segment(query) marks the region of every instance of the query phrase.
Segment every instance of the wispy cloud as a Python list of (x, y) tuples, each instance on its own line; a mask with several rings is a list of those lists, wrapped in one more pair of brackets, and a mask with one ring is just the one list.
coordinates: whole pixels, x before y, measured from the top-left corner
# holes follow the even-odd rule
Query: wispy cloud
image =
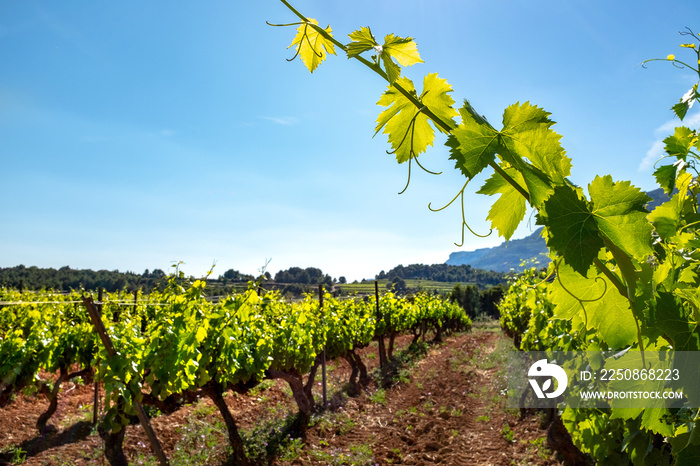
[(295, 117), (284, 116), (282, 117), (278, 117), (262, 116), (261, 118), (272, 122), (278, 124), (286, 126), (291, 126), (299, 123), (299, 119)]
[(651, 169), (656, 161), (660, 159), (665, 154), (664, 149), (665, 145), (663, 140), (671, 134), (677, 126), (685, 126), (691, 128), (697, 128), (700, 124), (700, 113), (696, 113), (686, 117), (682, 122), (675, 118), (666, 122), (655, 130), (654, 133), (656, 139), (652, 144), (638, 168), (639, 172), (647, 171)]

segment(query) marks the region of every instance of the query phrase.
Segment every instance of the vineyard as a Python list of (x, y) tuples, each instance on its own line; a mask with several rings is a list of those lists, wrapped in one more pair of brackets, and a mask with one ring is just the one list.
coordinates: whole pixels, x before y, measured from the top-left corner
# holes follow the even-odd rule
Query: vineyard
[[(126, 427), (138, 418), (161, 465), (168, 462), (145, 411), (170, 414), (201, 396), (207, 396), (218, 410), (226, 428), (233, 464), (249, 464), (238, 426), (223, 397), (230, 392), (246, 394), (266, 380), (282, 380), (287, 384), (298, 411), (287, 431), (299, 437), (307, 430), (312, 415), (327, 404), (325, 385), (321, 401), (313, 398), (318, 369), (322, 369), (325, 383), (325, 360), (344, 359), (351, 369), (347, 376), (347, 394), (356, 395), (370, 383), (370, 375), (359, 351), (376, 341), (379, 366), (387, 368), (396, 357), (394, 344), (399, 336), (408, 334), (413, 345), (425, 341), (428, 331), (437, 342), (450, 332), (469, 329), (472, 323), (460, 307), (427, 294), (417, 294), (409, 301), (387, 293), (370, 298), (339, 300), (322, 291), (318, 299), (310, 296), (298, 303), (287, 303), (274, 291), (264, 292), (254, 281), (246, 292), (210, 302), (204, 298), (204, 280), (189, 283), (178, 270), (170, 276), (164, 293), (153, 293), (135, 303), (130, 296), (105, 294), (99, 302), (77, 292), (71, 295), (29, 294), (4, 289), (0, 300), (4, 303), (0, 315), (0, 380), (0, 406), (8, 406), (16, 395), (30, 387), (46, 394), (49, 406), (36, 420), (35, 429), (42, 435), (54, 429), (49, 423), (56, 410), (62, 386), (76, 379), (93, 379), (104, 388), (104, 410), (97, 411), (100, 402), (95, 391), (93, 420), (105, 441), (105, 455), (110, 464), (128, 464), (123, 448)], [(39, 375), (58, 374), (49, 381)]]
[[(665, 154), (655, 165), (654, 179), (670, 199), (650, 209), (648, 195), (629, 182), (601, 173), (583, 187), (571, 182), (573, 163), (562, 146), (549, 112), (527, 101), (505, 107), (500, 130), (466, 100), (457, 106), (448, 80), (432, 72), (416, 84), (401, 71), (423, 62), (414, 39), (390, 34), (378, 39), (367, 26), (350, 32), (345, 44), (333, 32), (281, 0), (293, 22), (269, 26), (293, 29), (289, 53), (312, 73), (331, 55), (344, 54), (350, 64), (359, 62), (382, 80), (375, 134), (387, 135), (388, 154), (408, 167), (407, 190), (416, 167), (432, 175), (418, 160), (441, 135), (456, 171), (465, 178), (447, 204), (429, 209), (438, 212), (455, 206), (461, 213), (461, 243), (471, 230), (465, 206), (471, 191), (494, 199), (487, 217), (493, 230), (509, 241), (530, 210), (547, 243), (551, 262), (546, 270), (530, 269), (513, 279), (499, 306), (500, 330), (483, 323), (476, 331), (463, 308), (422, 291), (406, 299), (363, 283), (364, 298), (338, 299), (323, 291), (293, 303), (254, 280), (243, 291), (207, 300), (205, 279), (191, 281), (176, 267), (163, 291), (141, 296), (76, 292), (66, 295), (0, 289), (0, 409), (24, 428), (22, 441), (3, 444), (0, 461), (22, 464), (31, 450), (33, 464), (64, 464), (43, 453), (99, 434), (98, 457), (71, 456), (65, 462), (114, 465), (141, 464), (467, 464), (664, 465), (695, 466), (700, 464), (700, 368), (680, 358), (700, 353), (700, 140), (697, 129), (682, 124), (700, 97), (700, 36), (687, 28), (679, 54), (643, 61), (643, 66), (667, 66), (691, 73), (699, 81), (668, 106), (681, 123), (663, 141)], [(679, 405), (661, 400), (648, 407), (579, 408), (555, 401), (544, 409), (522, 406), (516, 411), (503, 410), (509, 376), (505, 354), (533, 352), (595, 352), (595, 368), (615, 368), (615, 361), (631, 353), (639, 363), (629, 374), (652, 374), (664, 360), (683, 373), (684, 394)], [(83, 420), (66, 428), (53, 422), (74, 390)], [(486, 181), (475, 190), (470, 184), (482, 176)], [(540, 392), (553, 388), (552, 378), (543, 383)], [(190, 448), (180, 452), (191, 429)], [(290, 415), (268, 417), (277, 410)], [(28, 422), (36, 437), (27, 437)], [(1, 432), (12, 434), (4, 421)]]
[[(408, 189), (413, 165), (425, 170), (418, 159), (435, 142), (436, 132), (445, 135), (450, 158), (466, 180), (452, 200), (442, 207), (429, 209), (439, 211), (455, 204), (462, 210), (462, 243), (469, 227), (464, 205), (470, 184), (478, 175), (489, 175), (486, 181), (475, 193), (497, 197), (488, 215), (492, 228), (508, 241), (531, 207), (536, 211), (536, 222), (542, 228), (553, 263), (544, 275), (531, 270), (513, 284), (501, 307), (503, 328), (512, 336), (517, 350), (599, 351), (612, 356), (624, 352), (638, 352), (643, 372), (652, 368), (651, 353), (672, 359), (675, 353), (700, 351), (700, 250), (698, 201), (700, 194), (697, 166), (700, 150), (697, 128), (679, 126), (664, 141), (665, 156), (656, 164), (655, 181), (672, 198), (650, 211), (646, 207), (651, 198), (627, 181), (615, 181), (611, 175), (597, 175), (585, 188), (570, 182), (572, 163), (563, 148), (549, 113), (529, 102), (516, 103), (504, 109), (501, 130), (494, 126), (467, 101), (456, 107), (449, 82), (435, 73), (425, 75), (421, 87), (402, 74), (402, 69), (423, 62), (414, 39), (390, 34), (379, 40), (367, 26), (349, 33), (347, 45), (334, 38), (332, 27), (323, 28), (282, 0), (297, 22), (275, 26), (297, 28), (291, 46), (311, 73), (333, 54), (342, 53), (367, 67), (389, 85), (377, 102), (383, 109), (376, 120), (375, 134), (386, 134), (390, 151), (399, 164), (408, 163)], [(566, 464), (662, 464), (695, 465), (700, 463), (700, 400), (697, 392), (700, 370), (688, 366), (685, 403), (682, 408), (659, 405), (653, 408), (589, 410), (560, 406), (551, 413), (562, 428), (550, 432), (550, 445), (560, 451)], [(681, 32), (683, 58), (674, 54), (644, 62), (644, 66), (668, 64), (700, 76), (700, 37), (690, 29)], [(700, 97), (697, 82), (671, 106), (676, 117), (682, 121)]]

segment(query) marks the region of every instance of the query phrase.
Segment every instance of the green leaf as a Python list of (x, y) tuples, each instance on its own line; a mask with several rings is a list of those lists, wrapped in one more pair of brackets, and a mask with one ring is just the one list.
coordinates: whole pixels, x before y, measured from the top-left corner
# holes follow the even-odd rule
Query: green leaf
[(382, 55), (392, 58), (402, 66), (411, 66), (417, 63), (423, 63), (423, 61), (420, 57), (418, 52), (416, 43), (410, 37), (406, 38), (403, 38), (390, 34), (385, 37), (385, 42), (382, 46)]
[[(384, 134), (388, 134), (388, 138), (398, 162), (403, 163), (425, 151), (429, 145), (433, 145), (435, 135), (428, 118), (412, 101), (394, 86), (389, 86), (388, 90), (381, 97), (377, 104), (388, 108), (378, 116), (375, 136), (382, 128)], [(434, 74), (429, 74), (424, 77), (423, 92), (419, 98), (411, 80), (404, 77), (398, 79), (396, 83), (444, 121), (453, 125), (452, 116), (456, 116), (456, 112), (452, 106), (454, 102), (448, 94), (452, 89), (448, 83)]]
[(665, 144), (665, 151), (671, 156), (685, 161), (691, 148), (698, 142), (697, 134), (693, 131), (686, 127), (677, 127), (675, 130), (674, 135), (668, 137), (663, 141)]
[(505, 159), (518, 168), (522, 164), (522, 159), (526, 159), (534, 166), (556, 183), (563, 183), (565, 178), (570, 175), (571, 161), (566, 155), (560, 143), (561, 136), (550, 128), (555, 124), (549, 117), (549, 113), (538, 107), (526, 102), (523, 104), (517, 103), (506, 108), (503, 115), (503, 128), (501, 132), (503, 143), (507, 148), (510, 156), (513, 160)]
[(494, 162), (500, 144), (498, 132), (487, 122), (485, 118), (477, 113), (466, 99), (464, 105), (459, 111), (462, 121), (453, 131), (446, 144), (451, 148), (450, 160), (456, 160), (456, 168), (460, 170), (467, 179), (472, 179), (491, 163)]
[(619, 294), (617, 290), (609, 280), (593, 266), (582, 276), (572, 267), (562, 262), (558, 267), (557, 278), (550, 288), (550, 298), (555, 305), (554, 312), (554, 318), (567, 320), (572, 319), (572, 325), (581, 322), (585, 323), (587, 329), (597, 331), (606, 343), (614, 348), (623, 348), (635, 342), (637, 337), (635, 321), (628, 301)]
[(700, 336), (698, 333), (697, 325), (689, 321), (688, 314), (678, 302), (671, 292), (661, 292), (656, 299), (650, 303), (649, 316), (646, 326), (652, 326), (657, 328), (662, 332), (665, 339), (672, 343), (674, 348), (678, 351), (696, 351), (700, 350)]
[(700, 98), (700, 94), (698, 94), (698, 84), (696, 84), (680, 99), (679, 103), (675, 104), (672, 108), (673, 112), (679, 117), (680, 121), (684, 119), (688, 111), (693, 105), (698, 98)]
[[(491, 222), (492, 229), (498, 230), (499, 234), (508, 241), (524, 217), (526, 210), (526, 205), (525, 198), (508, 182), (503, 177), (496, 172), (491, 176), (477, 193), (489, 195), (502, 194), (499, 198), (492, 206), (487, 217)], [(517, 182), (522, 184), (523, 178), (521, 174), (514, 168), (510, 167), (503, 170)]]
[(651, 239), (652, 227), (646, 218), (648, 213), (645, 207), (651, 199), (643, 192), (628, 181), (613, 183), (611, 176), (607, 175), (603, 177), (596, 177), (589, 186), (589, 192), (593, 206), (593, 214), (598, 228), (609, 240), (632, 258), (643, 259), (652, 254)]
[(197, 343), (200, 343), (206, 338), (207, 334), (206, 330), (203, 326), (199, 326), (196, 332), (196, 339)]
[[(423, 88), (423, 92), (420, 97), (420, 101), (424, 105), (437, 117), (451, 128), (457, 127), (453, 119), (459, 113), (454, 107), (455, 100), (449, 95), (453, 90), (446, 80), (439, 77), (437, 73), (429, 73), (424, 77)], [(439, 125), (434, 126), (442, 132), (446, 131)]]
[(547, 245), (563, 257), (565, 262), (580, 274), (585, 276), (604, 244), (599, 235), (598, 227), (588, 202), (574, 188), (567, 186), (557, 186), (551, 196), (544, 203), (538, 217), (537, 223), (548, 227), (549, 233)]
[(389, 83), (392, 84), (396, 82), (400, 78), (401, 72), (401, 68), (395, 63), (391, 59), (388, 55), (382, 54), (382, 58)]
[(675, 456), (674, 466), (695, 466), (700, 464), (700, 445), (689, 445), (684, 448)]
[(551, 180), (544, 174), (536, 168), (531, 165), (526, 165), (521, 170), (526, 189), (530, 196), (529, 200), (531, 205), (537, 208), (540, 208), (545, 200), (553, 193), (553, 188)]
[(677, 175), (677, 164), (671, 165), (663, 165), (658, 167), (653, 174), (657, 182), (667, 195), (669, 195), (673, 192), (675, 184), (675, 180)]
[(349, 35), (352, 42), (347, 46), (347, 54), (348, 58), (356, 56), (364, 52), (372, 49), (378, 45), (369, 27), (361, 27), (361, 29), (355, 31)]
[(654, 228), (662, 239), (669, 239), (677, 234), (682, 220), (681, 215), (683, 211), (686, 198), (687, 198), (688, 187), (693, 178), (691, 174), (687, 173), (683, 173), (678, 178), (677, 183), (679, 190), (670, 200), (656, 207), (647, 217), (650, 222), (652, 222)]
[[(297, 34), (288, 48), (295, 46), (297, 53), (311, 73), (325, 60), (328, 53), (335, 55), (335, 48), (333, 43), (307, 22), (299, 26), (297, 30)], [(332, 30), (329, 25), (324, 31), (330, 36), (332, 36)], [(318, 25), (318, 21), (310, 17), (309, 21), (314, 25)]]

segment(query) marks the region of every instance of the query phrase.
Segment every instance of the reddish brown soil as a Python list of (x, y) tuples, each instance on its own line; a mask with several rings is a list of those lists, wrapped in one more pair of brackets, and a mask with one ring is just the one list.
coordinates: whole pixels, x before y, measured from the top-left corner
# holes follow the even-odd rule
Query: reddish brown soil
[[(507, 348), (496, 344), (500, 334), (492, 331), (477, 330), (473, 332), (448, 336), (442, 344), (432, 346), (401, 381), (385, 391), (385, 403), (376, 392), (378, 388), (374, 381), (360, 396), (348, 398), (339, 391), (349, 375), (349, 367), (345, 361), (332, 361), (328, 373), (333, 411), (310, 427), (301, 450), (294, 460), (273, 459), (272, 464), (344, 464), (340, 462), (330, 463), (329, 459), (348, 454), (363, 444), (376, 464), (433, 465), (558, 465), (555, 457), (545, 449), (543, 439), (547, 433), (540, 428), (536, 415), (522, 419), (505, 409), (505, 399), (500, 392), (504, 387), (501, 368), (483, 363), (495, 348)], [(102, 455), (104, 442), (91, 426), (93, 390), (92, 384), (79, 385), (68, 382), (62, 389), (58, 409), (50, 421), (57, 430), (41, 436), (35, 428), (36, 420), (48, 405), (45, 397), (19, 394), (9, 405), (0, 411), (0, 453), (18, 446), (26, 453), (25, 465), (107, 464)], [(254, 395), (228, 395), (226, 400), (241, 429), (251, 429), (254, 424), (296, 410), (289, 391), (283, 382), (278, 381), (268, 389)], [(152, 418), (152, 424), (168, 456), (172, 457), (177, 444), (196, 410), (213, 405), (207, 398), (196, 405), (188, 405), (170, 415)], [(142, 427), (135, 425), (127, 428), (124, 449), (131, 462), (138, 463), (137, 458), (151, 455)], [(376, 347), (369, 347), (359, 351), (369, 370), (377, 366)], [(397, 351), (407, 346), (411, 338), (402, 336), (397, 342)], [(205, 414), (216, 421), (219, 413), (210, 408)], [(327, 419), (344, 420), (336, 425)], [(219, 463), (227, 460), (222, 453)], [(321, 379), (320, 369), (316, 380)]]

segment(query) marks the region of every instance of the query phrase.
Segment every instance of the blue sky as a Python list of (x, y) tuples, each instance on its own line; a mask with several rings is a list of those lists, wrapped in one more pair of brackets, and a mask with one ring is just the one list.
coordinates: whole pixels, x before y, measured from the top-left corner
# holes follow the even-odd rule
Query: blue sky
[[(406, 183), (407, 167), (395, 164), (383, 135), (372, 138), (379, 108), (376, 104), (387, 83), (357, 62), (333, 56), (311, 75), (299, 60), (289, 63), (294, 29), (268, 27), (264, 21), (283, 23), (297, 20), (280, 2), (270, 0), (259, 2), (61, 2), (36, 1), (0, 2), (0, 265), (132, 270), (167, 269), (174, 261), (183, 261), (186, 274), (201, 275), (216, 261), (215, 276), (230, 268), (254, 274), (269, 260), (270, 273), (293, 266), (316, 266), (335, 277), (368, 278), (399, 264), (444, 262), (460, 240), (460, 211), (456, 206), (435, 214), (426, 205), (446, 203), (463, 185), (440, 139), (422, 160), (425, 167), (444, 173), (438, 177), (415, 171), (408, 192), (398, 195)], [(585, 186), (597, 174), (609, 174), (645, 189), (653, 189), (652, 166), (662, 140), (675, 126), (669, 108), (695, 83), (691, 74), (660, 62), (641, 68), (643, 59), (683, 54), (679, 32), (687, 26), (700, 29), (697, 1), (560, 1), (382, 0), (349, 2), (308, 0), (291, 2), (304, 14), (330, 27), (342, 43), (353, 30), (368, 25), (378, 39), (389, 33), (413, 37), (424, 62), (404, 71), (414, 81), (434, 71), (453, 85), (456, 102), (466, 98), (495, 124), (508, 104), (528, 100), (550, 111), (573, 163), (573, 181)], [(467, 199), (468, 219), (475, 231), (487, 232), (488, 199), (473, 194), (480, 185), (476, 181)], [(463, 251), (501, 243), (495, 233), (487, 238), (467, 236)], [(525, 221), (516, 236), (526, 236), (532, 229)], [(687, 118), (700, 123), (696, 112)]]

